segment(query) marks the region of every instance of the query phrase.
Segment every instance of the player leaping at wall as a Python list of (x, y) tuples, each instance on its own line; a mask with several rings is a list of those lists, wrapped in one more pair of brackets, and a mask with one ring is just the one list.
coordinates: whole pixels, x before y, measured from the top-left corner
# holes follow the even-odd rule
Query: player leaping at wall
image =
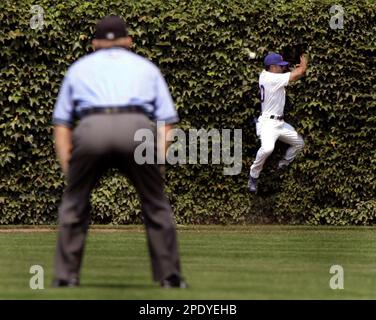
[(265, 70), (262, 71), (259, 78), (259, 85), (261, 93), (261, 100), (262, 112), (257, 122), (256, 127), (257, 135), (261, 140), (261, 146), (257, 153), (256, 158), (251, 166), (248, 184), (248, 188), (250, 192), (257, 192), (257, 180), (265, 162), (268, 157), (273, 152), (276, 140), (280, 140), (285, 143), (290, 145), (283, 159), (279, 162), (278, 167), (281, 168), (288, 165), (296, 156), (299, 151), (303, 149), (304, 145), (303, 138), (298, 134), (294, 128), (283, 120), (284, 109), (285, 105), (285, 88), (289, 83), (297, 80), (305, 74), (307, 67), (307, 60), (303, 54), (300, 58), (300, 62), (292, 72), (284, 72), (284, 68), (288, 65), (288, 62), (284, 61), (281, 55), (275, 53), (271, 53), (266, 56), (264, 60)]

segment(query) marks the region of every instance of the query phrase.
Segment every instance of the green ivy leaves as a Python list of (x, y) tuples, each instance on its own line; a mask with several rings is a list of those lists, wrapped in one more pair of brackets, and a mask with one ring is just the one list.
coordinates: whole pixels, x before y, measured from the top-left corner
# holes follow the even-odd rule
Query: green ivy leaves
[[(45, 13), (43, 30), (32, 30), (29, 23), (31, 16), (29, 0), (2, 2), (0, 41), (2, 48), (0, 55), (0, 223), (55, 223), (64, 182), (55, 158), (51, 133), (51, 115), (60, 84), (68, 66), (77, 59), (91, 51), (90, 43), (96, 21), (107, 14), (118, 14), (125, 18), (135, 42), (133, 50), (156, 63), (165, 75), (182, 121), (178, 126), (184, 130), (195, 128), (239, 128), (243, 130), (243, 172), (237, 176), (223, 176), (221, 166), (209, 165), (167, 166), (167, 189), (178, 223), (239, 223), (279, 221), (293, 223), (334, 224), (370, 224), (375, 222), (376, 207), (375, 203), (376, 121), (375, 105), (374, 42), (375, 26), (368, 23), (375, 20), (375, 1), (364, 0), (351, 4), (346, 1), (338, 1), (345, 9), (345, 30), (330, 30), (329, 25), (331, 1), (274, 1), (272, 7), (268, 1), (222, 0), (167, 1), (161, 0), (125, 1), (100, 0), (86, 1), (37, 1)], [(250, 120), (259, 113), (258, 75), (262, 68), (262, 57), (270, 51), (280, 51), (285, 45), (294, 43), (300, 35), (309, 44), (310, 64), (307, 77), (287, 90), (291, 105), (287, 114), (292, 124), (305, 138), (306, 146), (304, 151), (282, 176), (270, 170), (283, 154), (285, 146), (277, 144), (275, 152), (268, 161), (261, 177), (261, 191), (258, 197), (250, 197), (246, 188), (248, 169), (259, 146)], [(141, 221), (138, 199), (134, 189), (116, 173), (107, 175), (92, 195), (93, 212), (92, 221), (99, 223), (133, 223)], [(248, 59), (249, 50), (258, 53), (255, 60)]]

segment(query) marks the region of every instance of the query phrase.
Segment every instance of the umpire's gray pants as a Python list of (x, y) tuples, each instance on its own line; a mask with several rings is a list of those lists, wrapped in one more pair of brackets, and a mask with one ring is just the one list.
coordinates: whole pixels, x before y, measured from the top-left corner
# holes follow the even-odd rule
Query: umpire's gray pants
[(123, 113), (108, 115), (92, 115), (83, 119), (73, 132), (73, 148), (67, 176), (67, 185), (59, 211), (59, 228), (57, 246), (55, 258), (55, 277), (64, 280), (78, 279), (83, 256), (85, 241), (90, 219), (90, 194), (96, 183), (105, 170), (111, 167), (116, 167), (132, 181), (139, 195), (146, 229), (148, 247), (150, 255), (154, 281), (160, 281), (173, 274), (180, 276), (180, 266), (175, 227), (169, 202), (164, 193), (164, 183), (157, 164), (151, 164), (137, 165), (134, 159), (134, 150), (140, 142), (134, 142), (134, 133), (141, 128), (145, 128), (155, 131), (149, 119), (143, 113)]

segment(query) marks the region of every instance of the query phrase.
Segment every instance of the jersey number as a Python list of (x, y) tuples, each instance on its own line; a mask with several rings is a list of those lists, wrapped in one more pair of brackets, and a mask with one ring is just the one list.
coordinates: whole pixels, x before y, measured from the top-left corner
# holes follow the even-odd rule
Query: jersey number
[(265, 89), (263, 85), (261, 85), (260, 88), (261, 98), (261, 102), (264, 102), (265, 94)]

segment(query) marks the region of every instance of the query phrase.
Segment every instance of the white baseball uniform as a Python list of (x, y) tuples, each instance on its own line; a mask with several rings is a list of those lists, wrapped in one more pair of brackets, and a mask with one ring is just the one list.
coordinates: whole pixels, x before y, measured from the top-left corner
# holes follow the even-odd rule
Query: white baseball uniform
[(265, 162), (268, 157), (273, 152), (276, 140), (278, 139), (290, 145), (284, 157), (279, 163), (279, 167), (287, 165), (294, 159), (297, 154), (304, 146), (304, 142), (301, 136), (296, 132), (294, 128), (282, 120), (285, 104), (285, 88), (289, 82), (290, 72), (284, 73), (274, 73), (264, 70), (260, 73), (259, 83), (261, 94), (262, 113), (258, 119), (256, 126), (256, 132), (261, 140), (261, 146), (257, 153), (256, 158), (250, 169), (250, 175), (254, 178), (258, 178)]

